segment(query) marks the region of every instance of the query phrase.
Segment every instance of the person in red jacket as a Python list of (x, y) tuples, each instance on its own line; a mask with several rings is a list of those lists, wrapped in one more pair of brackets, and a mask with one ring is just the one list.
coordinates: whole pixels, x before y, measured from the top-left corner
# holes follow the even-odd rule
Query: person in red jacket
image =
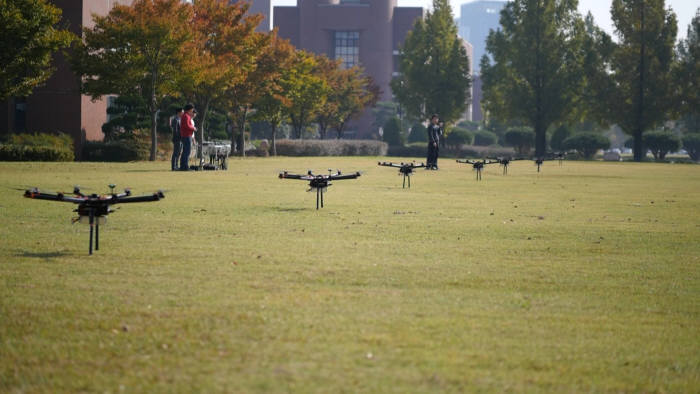
[(182, 154), (179, 167), (180, 171), (188, 171), (189, 169), (188, 161), (192, 146), (192, 139), (193, 135), (196, 130), (193, 119), (196, 112), (193, 104), (187, 104), (184, 108), (184, 112), (181, 118), (180, 125), (180, 133), (182, 145)]

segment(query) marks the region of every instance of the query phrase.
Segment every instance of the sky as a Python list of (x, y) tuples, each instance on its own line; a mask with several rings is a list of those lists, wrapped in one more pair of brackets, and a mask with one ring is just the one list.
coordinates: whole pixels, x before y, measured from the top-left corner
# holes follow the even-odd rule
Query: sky
[[(590, 10), (595, 20), (596, 24), (612, 35), (613, 31), (612, 23), (610, 19), (610, 9), (612, 0), (579, 0), (579, 12), (585, 16)], [(700, 7), (700, 0), (665, 0), (666, 7), (671, 7), (676, 14), (678, 23), (678, 39), (686, 38), (687, 29), (698, 7)], [(430, 8), (432, 5), (432, 0), (398, 0), (398, 6), (419, 7)], [(468, 0), (450, 0), (450, 2), (456, 17), (460, 17), (460, 4), (472, 2)], [(296, 0), (271, 0), (272, 5), (296, 5)]]

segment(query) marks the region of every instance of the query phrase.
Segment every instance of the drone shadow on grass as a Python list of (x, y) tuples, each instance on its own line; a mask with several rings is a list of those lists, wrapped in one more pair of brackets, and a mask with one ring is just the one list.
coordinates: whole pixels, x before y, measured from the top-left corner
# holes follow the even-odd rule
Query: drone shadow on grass
[(64, 257), (73, 255), (73, 253), (65, 251), (42, 252), (19, 251), (14, 255), (17, 257), (33, 258), (40, 259), (44, 259), (45, 261), (49, 261), (56, 258)]
[(292, 207), (288, 208), (278, 207), (273, 207), (273, 210), (279, 212), (296, 212), (305, 211), (309, 210), (309, 208), (303, 207)]

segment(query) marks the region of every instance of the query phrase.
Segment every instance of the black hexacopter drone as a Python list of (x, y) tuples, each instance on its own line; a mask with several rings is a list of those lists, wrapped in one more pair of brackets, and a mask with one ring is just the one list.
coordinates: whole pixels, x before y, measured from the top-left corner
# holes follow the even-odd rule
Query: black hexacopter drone
[(499, 163), (499, 161), (494, 161), (485, 159), (480, 161), (478, 160), (459, 160), (458, 158), (457, 162), (460, 163), (468, 164), (472, 164), (473, 168), (476, 172), (476, 180), (481, 180), (482, 178), (481, 172), (482, 172), (484, 165), (491, 164)]
[(117, 204), (141, 202), (157, 201), (165, 197), (163, 192), (159, 191), (150, 195), (132, 196), (130, 189), (125, 189), (123, 193), (114, 193), (114, 189), (115, 185), (108, 185), (112, 189), (110, 194), (102, 195), (94, 194), (86, 195), (81, 192), (79, 187), (74, 187), (73, 196), (62, 193), (54, 193), (42, 192), (36, 188), (25, 191), (24, 197), (29, 198), (42, 200), (68, 202), (78, 204), (78, 208), (73, 211), (78, 213), (78, 217), (72, 220), (74, 223), (78, 221), (84, 223), (86, 220), (90, 226), (89, 255), (91, 255), (93, 250), (93, 227), (95, 234), (95, 250), (99, 250), (99, 223), (106, 223), (106, 216), (113, 211), (109, 206)]
[(564, 153), (558, 152), (554, 153), (550, 153), (545, 157), (539, 157), (534, 159), (534, 162), (537, 167), (537, 172), (539, 173), (540, 172), (540, 168), (544, 161), (553, 160), (557, 160), (559, 161), (559, 165), (561, 166), (564, 159)]
[(414, 162), (406, 163), (402, 162), (399, 164), (391, 162), (378, 162), (378, 165), (382, 166), (386, 166), (399, 168), (399, 175), (403, 175), (403, 188), (407, 187), (406, 186), (406, 180), (408, 177), (408, 187), (411, 188), (410, 181), (410, 176), (412, 175), (415, 168), (420, 168), (425, 167), (424, 163), (417, 164)]
[(309, 185), (310, 189), (308, 191), (316, 190), (316, 208), (319, 209), (319, 200), (320, 202), (320, 207), (323, 207), (323, 194), (326, 190), (331, 185), (330, 181), (335, 180), (355, 179), (361, 175), (359, 171), (351, 174), (345, 175), (338, 170), (334, 174), (330, 168), (328, 175), (315, 175), (310, 169), (306, 175), (294, 174), (284, 171), (279, 174), (279, 179), (295, 179), (309, 181)]
[(503, 175), (507, 175), (508, 169), (508, 167), (512, 161), (521, 160), (523, 159), (521, 158), (509, 158), (500, 157), (498, 158), (489, 158), (490, 160), (494, 160), (498, 162), (502, 167), (503, 165)]

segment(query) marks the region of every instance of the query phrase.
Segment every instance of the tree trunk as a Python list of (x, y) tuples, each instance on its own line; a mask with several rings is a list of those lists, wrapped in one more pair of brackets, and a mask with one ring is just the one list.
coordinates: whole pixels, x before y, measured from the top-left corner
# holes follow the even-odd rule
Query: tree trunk
[(200, 123), (200, 136), (198, 144), (198, 160), (199, 162), (198, 167), (201, 172), (203, 165), (203, 151), (204, 131), (206, 118), (208, 111), (210, 100), (205, 100), (204, 107), (202, 110), (202, 115)]
[(158, 110), (152, 107), (150, 113), (151, 111), (151, 146), (149, 158), (150, 161), (156, 161), (157, 145), (157, 118)]
[(276, 131), (277, 125), (273, 123), (271, 123), (271, 131), (272, 129), (271, 142), (272, 154), (273, 156), (277, 156), (276, 145)]
[(644, 125), (643, 115), (644, 109), (644, 77), (645, 67), (644, 63), (645, 51), (645, 36), (644, 31), (645, 27), (644, 10), (644, 3), (643, 0), (640, 9), (641, 16), (640, 25), (640, 48), (639, 81), (639, 92), (637, 114), (637, 130), (635, 130), (634, 141), (634, 161), (641, 162), (646, 155), (646, 152), (642, 152), (643, 146), (642, 135), (645, 128)]
[(242, 115), (240, 116), (239, 117), (239, 140), (241, 149), (240, 150), (240, 155), (241, 157), (245, 157), (245, 127), (248, 109), (247, 105), (243, 111)]

